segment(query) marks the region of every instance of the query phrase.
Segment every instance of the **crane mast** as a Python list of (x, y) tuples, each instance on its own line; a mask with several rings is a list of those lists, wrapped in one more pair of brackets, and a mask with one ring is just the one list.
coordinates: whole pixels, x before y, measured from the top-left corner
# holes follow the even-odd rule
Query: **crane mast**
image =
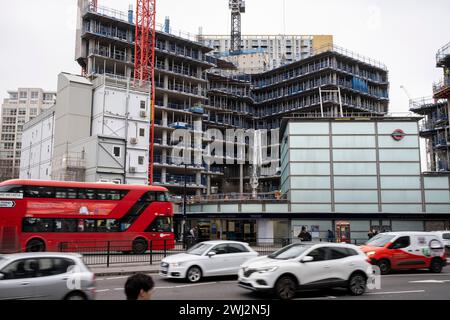
[(134, 73), (135, 85), (141, 86), (150, 84), (150, 90), (149, 94), (150, 98), (150, 136), (149, 159), (149, 184), (152, 185), (154, 181), (153, 162), (154, 164), (154, 145), (155, 115), (155, 56), (156, 34), (156, 0), (137, 0), (136, 12), (135, 50), (135, 58)]
[(245, 13), (245, 0), (229, 0), (229, 7), (231, 10), (231, 40), (230, 53), (235, 54), (239, 54), (241, 51), (241, 13)]

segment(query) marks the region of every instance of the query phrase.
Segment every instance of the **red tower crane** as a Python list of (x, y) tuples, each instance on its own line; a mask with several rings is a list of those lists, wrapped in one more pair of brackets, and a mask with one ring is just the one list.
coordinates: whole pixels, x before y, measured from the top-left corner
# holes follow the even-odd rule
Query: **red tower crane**
[(155, 55), (156, 33), (156, 0), (137, 0), (136, 11), (135, 53), (134, 72), (135, 83), (141, 86), (150, 83), (150, 119), (151, 123), (150, 136), (150, 146), (149, 151), (150, 155), (149, 164), (149, 185), (153, 184), (154, 172), (153, 173), (154, 152), (155, 100)]

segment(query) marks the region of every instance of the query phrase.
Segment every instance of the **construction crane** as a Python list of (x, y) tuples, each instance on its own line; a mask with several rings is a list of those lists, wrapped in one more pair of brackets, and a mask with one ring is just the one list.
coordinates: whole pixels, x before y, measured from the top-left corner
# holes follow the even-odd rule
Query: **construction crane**
[(229, 7), (231, 10), (231, 40), (230, 53), (235, 54), (239, 54), (241, 51), (241, 13), (245, 13), (245, 0), (229, 0)]
[(155, 56), (156, 34), (156, 0), (137, 0), (136, 11), (136, 18), (135, 22), (136, 26), (135, 35), (135, 56), (134, 73), (135, 85), (141, 86), (150, 84), (150, 121), (149, 174), (149, 184), (152, 185), (154, 181), (154, 174), (153, 170), (154, 164), (154, 142), (155, 120)]

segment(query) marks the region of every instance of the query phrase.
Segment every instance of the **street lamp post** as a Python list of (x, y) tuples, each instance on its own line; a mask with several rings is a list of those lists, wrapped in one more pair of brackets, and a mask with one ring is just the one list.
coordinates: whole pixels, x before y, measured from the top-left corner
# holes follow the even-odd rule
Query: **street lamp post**
[(187, 243), (186, 234), (186, 230), (187, 210), (186, 211), (187, 204), (187, 165), (185, 162), (184, 167), (185, 165), (184, 176), (184, 185), (183, 204), (183, 213), (182, 228), (182, 232), (183, 244), (186, 245)]

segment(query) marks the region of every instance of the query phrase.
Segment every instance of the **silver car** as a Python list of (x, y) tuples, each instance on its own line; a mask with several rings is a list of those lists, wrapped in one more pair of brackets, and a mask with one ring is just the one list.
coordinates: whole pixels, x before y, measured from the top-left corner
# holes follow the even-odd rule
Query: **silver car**
[(45, 300), (86, 300), (95, 298), (95, 276), (84, 264), (79, 254), (45, 253), (17, 253), (19, 254), (0, 255), (0, 300), (11, 299), (15, 300), (22, 299)]

